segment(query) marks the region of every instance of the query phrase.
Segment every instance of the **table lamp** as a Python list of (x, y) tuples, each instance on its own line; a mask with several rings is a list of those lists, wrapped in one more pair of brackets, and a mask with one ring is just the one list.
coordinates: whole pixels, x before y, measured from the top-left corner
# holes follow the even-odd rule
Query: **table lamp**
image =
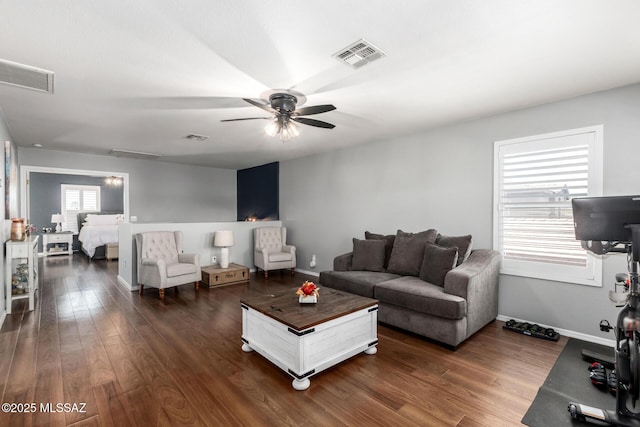
[(51, 223), (55, 223), (57, 224), (55, 230), (56, 232), (60, 232), (62, 231), (61, 222), (63, 222), (64, 217), (60, 214), (53, 214), (51, 217)]
[(229, 247), (234, 246), (234, 237), (232, 231), (215, 231), (214, 246), (221, 247), (220, 262), (220, 268), (228, 268), (229, 264)]

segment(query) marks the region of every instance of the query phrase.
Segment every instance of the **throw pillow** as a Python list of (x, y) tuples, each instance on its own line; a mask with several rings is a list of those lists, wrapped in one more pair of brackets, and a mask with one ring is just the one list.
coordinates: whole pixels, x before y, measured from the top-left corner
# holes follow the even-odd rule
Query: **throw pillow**
[(385, 241), (385, 250), (384, 269), (388, 268), (388, 266), (396, 235), (386, 235), (371, 233), (365, 230), (365, 240), (381, 240)]
[(421, 266), (424, 255), (425, 243), (425, 239), (417, 236), (408, 237), (403, 235), (398, 234), (395, 239), (387, 271), (393, 273), (403, 275), (419, 276)]
[(438, 235), (435, 243), (441, 246), (448, 247), (457, 247), (459, 256), (458, 257), (457, 265), (461, 264), (468, 259), (471, 252), (472, 246), (472, 235), (458, 236), (446, 236), (439, 234)]
[(429, 229), (418, 233), (405, 232), (399, 229), (397, 231), (397, 236), (412, 237), (416, 237), (420, 239), (434, 243), (436, 241), (438, 234), (437, 230), (433, 229)]
[(91, 214), (86, 215), (86, 221), (88, 225), (96, 226), (103, 225), (117, 225), (117, 215), (109, 215)]
[(381, 240), (360, 240), (353, 237), (353, 254), (351, 270), (362, 271), (371, 271), (380, 272), (384, 271), (385, 241)]
[(444, 247), (433, 243), (427, 242), (425, 245), (425, 251), (419, 277), (424, 281), (440, 286), (444, 286), (444, 280), (447, 273), (457, 265), (458, 251), (457, 247)]

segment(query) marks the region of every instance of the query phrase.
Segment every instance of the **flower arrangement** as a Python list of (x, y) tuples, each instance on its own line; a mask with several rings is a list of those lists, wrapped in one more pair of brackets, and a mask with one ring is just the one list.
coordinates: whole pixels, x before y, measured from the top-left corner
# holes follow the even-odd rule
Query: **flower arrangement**
[(317, 302), (319, 295), (319, 289), (313, 282), (309, 281), (305, 281), (302, 285), (296, 292), (299, 297), (299, 302), (304, 303), (313, 303)]

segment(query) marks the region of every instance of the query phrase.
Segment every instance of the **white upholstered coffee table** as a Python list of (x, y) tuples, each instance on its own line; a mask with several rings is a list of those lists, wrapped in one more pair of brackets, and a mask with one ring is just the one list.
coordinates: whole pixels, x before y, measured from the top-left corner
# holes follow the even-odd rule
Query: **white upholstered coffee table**
[(377, 319), (378, 301), (329, 288), (322, 288), (318, 304), (300, 304), (294, 288), (289, 292), (276, 295), (263, 295), (241, 299), (242, 317), (242, 350), (246, 352), (256, 351), (287, 373), (293, 377), (292, 387), (297, 390), (306, 390), (310, 384), (310, 377), (359, 353), (375, 354), (377, 350)]

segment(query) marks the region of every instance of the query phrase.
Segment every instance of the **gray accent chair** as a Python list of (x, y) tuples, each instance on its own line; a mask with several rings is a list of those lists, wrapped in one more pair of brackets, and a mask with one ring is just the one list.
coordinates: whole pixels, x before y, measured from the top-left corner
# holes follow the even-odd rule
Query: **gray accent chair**
[(293, 276), (296, 265), (296, 247), (291, 245), (286, 244), (287, 231), (286, 227), (263, 227), (254, 229), (254, 264), (256, 268), (264, 271), (265, 278), (268, 278), (268, 272), (272, 270), (285, 269), (290, 269)]
[(159, 289), (160, 300), (164, 300), (165, 288), (176, 287), (185, 283), (194, 282), (195, 290), (198, 291), (201, 278), (201, 268), (198, 254), (183, 254), (183, 235), (181, 231), (154, 231), (141, 233), (135, 235), (137, 254), (137, 276), (139, 287), (139, 295), (143, 294), (144, 286), (151, 286)]
[(403, 329), (440, 342), (455, 350), (459, 344), (496, 318), (498, 313), (498, 281), (500, 261), (500, 253), (489, 249), (479, 249), (472, 251), (468, 259), (448, 272), (444, 279), (444, 286), (435, 285), (414, 276), (405, 276), (388, 272), (352, 271), (352, 252), (334, 258), (334, 271), (320, 272), (320, 285), (372, 298), (378, 299), (379, 303), (378, 321)]

